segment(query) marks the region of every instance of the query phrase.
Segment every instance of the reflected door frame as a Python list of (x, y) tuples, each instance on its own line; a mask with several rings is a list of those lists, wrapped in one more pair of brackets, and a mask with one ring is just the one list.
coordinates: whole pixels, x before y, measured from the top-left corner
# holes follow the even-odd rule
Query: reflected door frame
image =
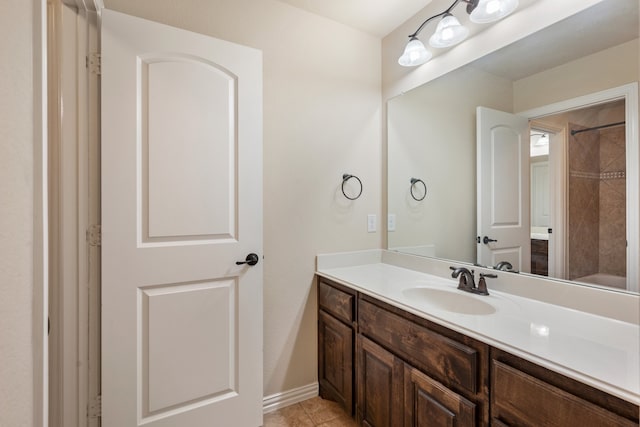
[(638, 142), (638, 122), (639, 118), (638, 95), (638, 82), (628, 84), (540, 107), (515, 113), (533, 120), (550, 115), (613, 101), (624, 99), (625, 103), (626, 177), (627, 187), (636, 191), (626, 191), (626, 201), (627, 209), (626, 213), (627, 257), (627, 291), (640, 292), (640, 266), (638, 260), (640, 260), (640, 150)]
[(566, 279), (567, 253), (567, 214), (567, 174), (568, 160), (567, 155), (568, 135), (565, 129), (541, 123), (535, 120), (530, 120), (529, 125), (531, 129), (543, 131), (549, 133), (549, 198), (551, 218), (549, 227), (553, 230), (549, 235), (548, 258), (548, 277)]

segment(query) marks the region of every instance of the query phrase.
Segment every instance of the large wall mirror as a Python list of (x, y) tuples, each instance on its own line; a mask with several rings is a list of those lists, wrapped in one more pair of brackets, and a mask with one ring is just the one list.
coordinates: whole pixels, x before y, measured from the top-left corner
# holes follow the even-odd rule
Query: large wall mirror
[(605, 0), (590, 8), (388, 101), (388, 249), (473, 264), (503, 268), (620, 291), (638, 292), (640, 262), (638, 118), (639, 43), (638, 0)]

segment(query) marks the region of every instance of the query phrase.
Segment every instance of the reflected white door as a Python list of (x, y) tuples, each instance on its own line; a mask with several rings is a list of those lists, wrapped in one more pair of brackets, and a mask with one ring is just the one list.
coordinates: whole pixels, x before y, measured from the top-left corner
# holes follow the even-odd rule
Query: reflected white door
[(530, 205), (529, 136), (528, 119), (523, 117), (483, 107), (477, 107), (477, 217), (478, 243), (477, 260), (478, 264), (494, 266), (500, 261), (509, 261), (516, 271), (530, 272), (531, 243), (530, 238)]
[(231, 426), (254, 427), (262, 424), (262, 261), (253, 266), (235, 264), (251, 253), (262, 254), (262, 60), (260, 51), (107, 10), (102, 15), (102, 425), (106, 427), (164, 427)]
[(531, 223), (532, 227), (550, 228), (551, 224), (550, 201), (549, 160), (531, 163)]

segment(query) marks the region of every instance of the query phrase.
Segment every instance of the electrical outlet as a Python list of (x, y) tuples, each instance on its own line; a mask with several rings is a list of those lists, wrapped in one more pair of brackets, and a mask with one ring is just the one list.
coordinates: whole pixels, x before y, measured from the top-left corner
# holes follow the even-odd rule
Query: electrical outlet
[(374, 214), (371, 214), (367, 215), (367, 231), (371, 233), (372, 232), (376, 232), (377, 230), (377, 224), (376, 215)]
[(396, 215), (394, 214), (388, 214), (388, 218), (387, 231), (392, 232), (396, 230)]

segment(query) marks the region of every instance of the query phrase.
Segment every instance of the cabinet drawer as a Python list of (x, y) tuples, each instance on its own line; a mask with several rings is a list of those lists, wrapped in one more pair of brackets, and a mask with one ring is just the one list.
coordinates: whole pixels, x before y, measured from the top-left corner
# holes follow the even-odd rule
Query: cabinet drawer
[(354, 321), (355, 315), (355, 292), (351, 293), (348, 289), (336, 284), (331, 283), (321, 278), (318, 285), (319, 292), (318, 290), (319, 305), (322, 309), (343, 321), (350, 324)]
[(492, 416), (501, 421), (503, 425), (565, 427), (577, 426), (604, 427), (629, 427), (638, 425), (633, 422), (530, 375), (493, 359), (492, 368), (491, 398)]
[(478, 387), (478, 352), (473, 348), (440, 334), (362, 299), (359, 301), (358, 318), (360, 332), (373, 340), (386, 347), (415, 366), (426, 372), (432, 377), (449, 387), (460, 388), (476, 394)]

